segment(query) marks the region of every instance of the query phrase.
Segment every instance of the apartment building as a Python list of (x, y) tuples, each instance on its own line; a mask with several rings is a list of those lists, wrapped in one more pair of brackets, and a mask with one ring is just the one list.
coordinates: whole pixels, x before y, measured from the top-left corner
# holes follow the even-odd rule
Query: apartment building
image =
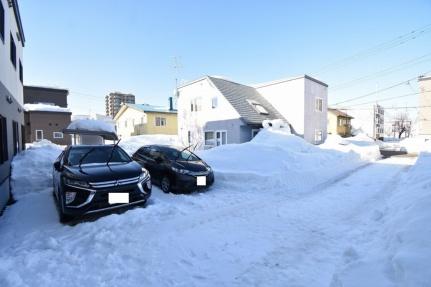
[(24, 118), (23, 99), (23, 50), (25, 43), (25, 39), (17, 0), (0, 0), (0, 104), (0, 214), (11, 198), (10, 195), (10, 177), (11, 163), (13, 156), (23, 149)]
[(105, 105), (106, 115), (111, 117), (113, 119), (120, 109), (123, 103), (124, 104), (135, 104), (135, 96), (131, 94), (126, 94), (118, 92), (113, 92), (106, 96), (105, 97)]

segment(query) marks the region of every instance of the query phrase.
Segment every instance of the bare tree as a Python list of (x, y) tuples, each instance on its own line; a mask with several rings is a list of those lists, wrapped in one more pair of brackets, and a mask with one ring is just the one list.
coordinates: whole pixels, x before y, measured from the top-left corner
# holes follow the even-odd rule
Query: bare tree
[(401, 138), (404, 133), (406, 138), (410, 136), (411, 128), (411, 124), (412, 122), (407, 112), (399, 112), (394, 116), (393, 127), (393, 132), (397, 134), (398, 138)]

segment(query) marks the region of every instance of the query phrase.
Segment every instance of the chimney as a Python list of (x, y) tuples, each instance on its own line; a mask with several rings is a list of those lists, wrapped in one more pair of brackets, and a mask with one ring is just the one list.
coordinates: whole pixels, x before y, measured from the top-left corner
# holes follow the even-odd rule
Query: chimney
[(169, 110), (172, 111), (173, 111), (173, 97), (169, 97)]

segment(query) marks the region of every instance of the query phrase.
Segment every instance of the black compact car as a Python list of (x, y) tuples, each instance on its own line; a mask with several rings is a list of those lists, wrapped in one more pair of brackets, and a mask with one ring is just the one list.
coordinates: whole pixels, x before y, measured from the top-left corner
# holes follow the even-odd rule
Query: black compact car
[(211, 186), (214, 182), (214, 174), (210, 166), (192, 152), (185, 148), (184, 149), (172, 146), (158, 145), (150, 145), (141, 147), (138, 151), (133, 154), (132, 158), (149, 171), (153, 182), (159, 185), (164, 192), (174, 191), (179, 192), (189, 192)]
[(125, 151), (116, 145), (84, 145), (80, 146), (68, 146), (54, 162), (53, 173), (53, 181), (54, 193), (58, 208), (61, 222), (65, 222), (82, 215), (133, 205), (144, 204), (151, 195), (151, 180), (149, 172), (131, 159)]

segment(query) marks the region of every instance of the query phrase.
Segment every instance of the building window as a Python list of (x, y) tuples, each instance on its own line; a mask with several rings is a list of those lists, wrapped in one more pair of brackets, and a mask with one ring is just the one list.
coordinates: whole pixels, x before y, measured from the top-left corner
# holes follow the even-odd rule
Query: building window
[(205, 137), (205, 145), (208, 146), (218, 146), (227, 144), (227, 132), (225, 131), (206, 131), (204, 135)]
[(252, 129), (251, 133), (251, 137), (253, 138), (259, 133), (260, 129)]
[(208, 146), (214, 146), (215, 144), (214, 136), (214, 132), (212, 131), (207, 131), (209, 132), (205, 132), (204, 137), (205, 135), (205, 145)]
[(200, 98), (196, 98), (191, 101), (191, 109), (192, 113), (193, 111), (197, 112), (195, 111), (201, 111), (201, 100)]
[(321, 112), (323, 111), (323, 99), (321, 98), (316, 98), (315, 101), (315, 110)]
[(188, 131), (188, 144), (191, 144), (191, 131)]
[(2, 1), (0, 1), (0, 37), (3, 43), (4, 43), (5, 27), (5, 14), (3, 6)]
[(53, 138), (56, 139), (63, 139), (63, 133), (61, 132), (53, 132)]
[(261, 104), (257, 102), (252, 100), (248, 100), (249, 104), (252, 105), (253, 108), (260, 114), (264, 115), (268, 115), (269, 113)]
[(25, 150), (25, 144), (26, 140), (25, 127), (24, 125), (21, 125), (21, 150)]
[(35, 130), (36, 140), (36, 141), (40, 141), (43, 140), (43, 130)]
[(215, 109), (216, 108), (218, 104), (218, 100), (217, 97), (213, 97), (212, 100), (212, 109)]
[(216, 131), (216, 146), (225, 145), (227, 142), (227, 132), (225, 131)]
[(13, 154), (16, 155), (18, 153), (19, 149), (19, 127), (17, 122), (15, 121), (12, 122), (13, 134), (13, 149), (14, 147)]
[(155, 122), (156, 126), (166, 126), (166, 118), (160, 117), (156, 117)]
[(322, 141), (322, 131), (320, 130), (315, 130), (315, 144), (320, 144)]
[(16, 68), (16, 47), (12, 34), (10, 34), (10, 58), (12, 63), (15, 68)]
[(4, 163), (4, 162), (8, 161), (8, 148), (7, 129), (7, 121), (5, 117), (2, 117), (0, 114), (0, 164)]
[(23, 84), (23, 68), (21, 60), (19, 60), (19, 78), (21, 83)]

